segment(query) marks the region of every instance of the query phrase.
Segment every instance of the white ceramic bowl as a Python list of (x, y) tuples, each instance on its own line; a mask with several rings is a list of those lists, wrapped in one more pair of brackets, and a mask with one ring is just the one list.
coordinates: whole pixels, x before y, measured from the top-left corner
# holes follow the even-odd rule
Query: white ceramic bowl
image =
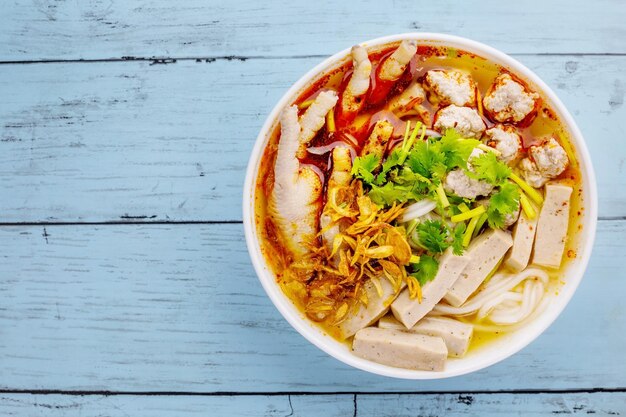
[(587, 266), (595, 236), (597, 217), (597, 189), (591, 159), (581, 133), (570, 114), (554, 92), (535, 74), (516, 60), (492, 47), (461, 37), (432, 33), (408, 33), (379, 38), (362, 43), (369, 48), (405, 39), (415, 39), (421, 44), (437, 46), (448, 46), (467, 51), (507, 68), (522, 78), (536, 91), (540, 91), (568, 130), (578, 155), (583, 179), (583, 225), (576, 258), (568, 264), (565, 270), (565, 283), (551, 303), (536, 319), (517, 331), (497, 338), (492, 342), (470, 353), (464, 358), (448, 360), (445, 370), (441, 372), (419, 371), (395, 368), (375, 363), (353, 355), (347, 345), (336, 341), (303, 315), (292, 303), (276, 283), (275, 275), (268, 266), (261, 252), (254, 217), (254, 190), (261, 158), (273, 126), (281, 110), (291, 102), (322, 73), (334, 68), (348, 56), (350, 49), (346, 49), (326, 59), (298, 80), (281, 98), (269, 115), (258, 136), (248, 164), (243, 194), (243, 219), (248, 250), (260, 282), (276, 307), (288, 322), (309, 341), (330, 355), (349, 365), (373, 373), (392, 377), (410, 379), (438, 379), (470, 373), (492, 365), (514, 354), (530, 343), (552, 324), (570, 300), (581, 280)]

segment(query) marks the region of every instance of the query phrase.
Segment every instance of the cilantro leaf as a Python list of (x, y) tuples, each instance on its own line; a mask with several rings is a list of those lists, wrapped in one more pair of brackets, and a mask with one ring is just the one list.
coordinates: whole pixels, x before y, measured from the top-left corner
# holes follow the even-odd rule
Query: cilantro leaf
[[(370, 190), (368, 194), (376, 204), (390, 205), (396, 202), (402, 203), (411, 200), (419, 200), (426, 197), (431, 198), (439, 203), (441, 199), (437, 197), (437, 190), (446, 174), (451, 170), (459, 166), (466, 170), (468, 165), (467, 161), (472, 151), (480, 142), (474, 139), (464, 139), (453, 129), (448, 129), (441, 138), (430, 138), (424, 141), (422, 136), (419, 140), (415, 141), (420, 124), (418, 124), (409, 138), (406, 134), (401, 146), (396, 146), (382, 163), (382, 168), (380, 158), (374, 154), (369, 154), (356, 158), (353, 164), (352, 173), (356, 178), (361, 179)], [(479, 173), (470, 173), (476, 177), (483, 174)]]
[(454, 230), (453, 240), (452, 245), (453, 250), (453, 254), (459, 256), (463, 254), (464, 250), (463, 243), (463, 239), (466, 228), (465, 223), (458, 223)]
[(493, 185), (499, 185), (507, 180), (511, 173), (511, 169), (505, 164), (497, 159), (496, 155), (492, 152), (485, 152), (471, 160), (471, 164), (473, 168), (473, 173), (477, 179), (485, 180), (486, 181)]
[(510, 183), (506, 183), (501, 185), (498, 192), (493, 194), (490, 200), (490, 206), (492, 205), (505, 214), (509, 214), (514, 212), (518, 210), (519, 206), (520, 193), (518, 187), (514, 184)]
[(450, 231), (446, 224), (439, 220), (427, 220), (417, 225), (417, 235), (419, 240), (418, 244), (429, 252), (437, 253), (441, 253), (450, 246), (448, 239), (450, 235)]
[(382, 185), (386, 181), (386, 177), (390, 170), (399, 165), (400, 161), (402, 157), (402, 151), (397, 146), (391, 152), (382, 165), (382, 170), (377, 176), (375, 181), (376, 185)]
[(488, 210), (487, 213), (487, 220), (490, 227), (494, 229), (502, 229), (504, 226), (505, 216), (501, 213), (499, 211), (495, 210), (492, 211)]
[(489, 204), (487, 208), (487, 220), (490, 227), (495, 228), (503, 228), (506, 217), (516, 212), (519, 208), (520, 191), (516, 185), (508, 182), (501, 185), (498, 191), (493, 194), (492, 195), (489, 200)]
[(416, 190), (419, 189), (423, 193), (428, 192), (428, 185), (431, 184), (431, 181), (418, 173), (413, 172), (412, 170), (404, 166), (401, 170), (397, 169), (392, 170), (389, 176), (389, 180), (394, 182), (398, 184), (413, 185)]
[(460, 223), (452, 230), (447, 224), (440, 220), (427, 220), (416, 225), (416, 231), (418, 239), (417, 244), (432, 253), (441, 253), (451, 246), (455, 255), (462, 255), (464, 250), (463, 245), (463, 238), (466, 228), (465, 223)]
[(420, 255), (420, 262), (413, 267), (414, 272), (409, 275), (416, 279), (419, 282), (421, 286), (434, 279), (437, 273), (439, 267), (439, 263), (434, 257), (427, 255)]
[(410, 186), (404, 186), (396, 184), (390, 181), (382, 186), (372, 185), (372, 187), (368, 194), (369, 198), (376, 204), (384, 206), (388, 206), (396, 202), (402, 203), (408, 200), (412, 196), (411, 191), (412, 191)]
[(446, 173), (445, 156), (440, 150), (439, 142), (421, 141), (414, 145), (412, 152), (409, 155), (406, 162), (409, 168), (414, 172), (418, 173), (426, 178), (441, 178)]
[(375, 183), (370, 185), (371, 189), (368, 194), (374, 203), (381, 205), (387, 206), (391, 205), (395, 202), (402, 203), (411, 200), (418, 200), (423, 198), (423, 195), (428, 193), (429, 187), (429, 180), (416, 173), (412, 172), (409, 168), (405, 167), (400, 168), (396, 167), (389, 173), (387, 182), (380, 186)]
[(461, 212), (460, 211), (457, 206), (463, 203), (464, 203), (469, 206), (473, 202), (469, 199), (465, 198), (454, 195), (448, 195), (447, 197), (451, 205), (450, 208), (455, 210), (453, 214), (457, 214)]
[(380, 162), (380, 157), (375, 154), (371, 153), (360, 157), (355, 158), (352, 168), (351, 174), (357, 178), (361, 179), (368, 184), (372, 184), (375, 179), (373, 172), (377, 169)]
[(442, 153), (445, 160), (445, 164), (448, 170), (450, 170), (459, 167), (466, 169), (469, 158), (474, 148), (481, 143), (475, 139), (464, 139), (453, 129), (447, 129), (445, 133), (441, 138), (439, 142), (441, 155)]

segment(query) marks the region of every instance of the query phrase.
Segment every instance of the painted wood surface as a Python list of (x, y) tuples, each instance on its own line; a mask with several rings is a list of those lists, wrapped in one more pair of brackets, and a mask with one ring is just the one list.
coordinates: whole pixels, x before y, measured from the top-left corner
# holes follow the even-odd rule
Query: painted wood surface
[(452, 33), (488, 43), (509, 53), (626, 53), (624, 18), (626, 14), (626, 4), (619, 0), (573, 1), (563, 0), (556, 1), (526, 0), (513, 4), (497, 0), (476, 2), (399, 0), (392, 2), (369, 0), (357, 3), (326, 0), (313, 2), (301, 0), (287, 2), (244, 0), (232, 2), (193, 0), (178, 2), (159, 0), (136, 2), (120, 0), (39, 0), (31, 2), (6, 2), (2, 8), (3, 27), (0, 33), (0, 60), (91, 59), (163, 56), (167, 57), (212, 56), (281, 56), (326, 55), (373, 37), (415, 31)]
[(575, 415), (599, 417), (624, 415), (626, 411), (626, 393), (590, 393), (544, 393), (531, 395), (510, 393), (484, 394), (427, 394), (381, 395), (346, 394), (332, 395), (297, 395), (203, 396), (138, 396), (134, 395), (112, 396), (93, 395), (72, 397), (59, 395), (0, 395), (0, 412), (4, 416), (40, 416), (59, 417), (73, 415), (84, 417), (132, 417), (150, 416), (154, 417), (230, 416), (321, 417), (344, 417), (348, 416), (369, 417), (398, 417), (515, 416)]
[[(186, 416), (195, 415), (358, 416), (626, 415), (626, 312), (622, 298), (626, 291), (623, 269), (626, 206), (623, 134), (626, 50), (626, 2), (614, 0), (587, 2), (525, 0), (514, 4), (495, 0), (481, 2), (397, 0), (393, 2), (307, 2), (209, 1), (36, 0), (4, 2), (0, 16), (0, 416)], [(473, 375), (433, 382), (410, 382), (381, 378), (348, 368), (311, 346), (282, 319), (263, 292), (250, 265), (243, 240), (240, 204), (244, 171), (251, 147), (266, 114), (294, 81), (329, 54), (368, 38), (409, 31), (432, 31), (455, 34), (482, 41), (514, 55), (546, 81), (570, 109), (587, 139), (598, 175), (601, 217), (594, 257), (577, 295), (559, 320), (533, 344), (509, 360)], [(124, 391), (130, 395), (99, 395)], [(159, 395), (170, 392), (194, 395)]]
[(1, 277), (0, 288), (0, 357), (2, 361), (1, 389), (20, 389), (218, 392), (273, 392), (280, 391), (335, 392), (409, 391), (538, 390), (626, 387), (626, 361), (620, 360), (626, 351), (626, 309), (622, 298), (626, 291), (622, 270), (626, 221), (601, 221), (596, 247), (590, 268), (571, 304), (551, 328), (534, 343), (510, 359), (478, 373), (441, 381), (403, 381), (374, 376), (349, 368), (315, 348), (287, 324), (264, 293), (249, 263), (240, 224), (193, 225), (19, 226), (0, 228)]
[[(12, 197), (0, 199), (0, 222), (212, 221), (241, 220), (241, 195), (245, 169), (252, 146), (266, 115), (292, 83), (321, 59), (317, 58), (283, 59), (220, 60), (212, 62), (179, 61), (168, 65), (150, 65), (146, 62), (127, 62), (0, 65), (0, 127), (0, 193)], [(597, 171), (600, 190), (600, 216), (617, 217), (626, 215), (626, 189), (622, 187), (626, 160), (623, 131), (626, 108), (623, 104), (626, 87), (626, 56), (597, 57), (581, 56), (518, 56), (551, 85), (573, 114), (587, 139)]]

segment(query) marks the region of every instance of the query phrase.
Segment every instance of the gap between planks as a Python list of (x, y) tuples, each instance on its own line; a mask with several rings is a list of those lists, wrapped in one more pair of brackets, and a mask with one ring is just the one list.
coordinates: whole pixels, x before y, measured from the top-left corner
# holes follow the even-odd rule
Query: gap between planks
[[(306, 55), (229, 55), (207, 56), (163, 57), (146, 57), (128, 56), (104, 58), (82, 59), (50, 59), (28, 60), (14, 60), (0, 61), (0, 65), (47, 64), (72, 63), (104, 63), (133, 62), (137, 61), (146, 62), (150, 62), (151, 65), (176, 63), (178, 61), (195, 61), (199, 62), (232, 61), (264, 60), (287, 59), (308, 59), (317, 58), (322, 59), (331, 56), (331, 54), (314, 54)], [(573, 52), (551, 53), (538, 53), (525, 52), (521, 53), (510, 53), (509, 56), (545, 56), (600, 57), (619, 57), (626, 56), (626, 53), (581, 53)]]
[(37, 389), (33, 390), (21, 389), (0, 389), (0, 395), (5, 394), (63, 395), (74, 396), (231, 396), (235, 397), (240, 396), (321, 396), (344, 395), (362, 395), (373, 396), (396, 395), (484, 395), (515, 394), (531, 395), (536, 394), (581, 394), (604, 393), (626, 393), (626, 386), (616, 388), (595, 388), (573, 389), (543, 390), (514, 390), (475, 390), (461, 391), (457, 390), (445, 391), (334, 391), (327, 392), (309, 391), (271, 391), (267, 392), (259, 391), (238, 392), (234, 391), (211, 391), (207, 392), (197, 391), (121, 391), (96, 390), (92, 391), (86, 390), (47, 390)]
[[(113, 226), (120, 225), (191, 225), (195, 224), (202, 225), (239, 224), (243, 224), (243, 220), (218, 220), (214, 221), (208, 220), (150, 220), (140, 221), (136, 220), (124, 221), (119, 221), (84, 222), (56, 222), (52, 221), (36, 222), (0, 222), (0, 227), (33, 226), (105, 226), (109, 225)], [(598, 221), (606, 222), (619, 221), (626, 221), (626, 216), (605, 216), (598, 217)]]

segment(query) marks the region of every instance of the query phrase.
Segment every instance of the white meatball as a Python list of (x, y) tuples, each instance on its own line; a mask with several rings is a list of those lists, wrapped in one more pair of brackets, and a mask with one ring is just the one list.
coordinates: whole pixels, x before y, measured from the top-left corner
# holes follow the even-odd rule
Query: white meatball
[[(444, 183), (444, 187), (447, 191), (464, 198), (474, 199), (479, 196), (490, 194), (494, 187), (486, 181), (475, 179), (470, 177), (461, 169), (457, 169), (450, 172), (447, 176)], [(478, 148), (474, 148), (468, 159), (467, 167), (469, 171), (474, 172), (471, 162), (473, 159), (485, 153), (486, 152)]]
[[(516, 223), (518, 219), (520, 214), (521, 208), (520, 204), (518, 202), (517, 210), (512, 213), (509, 214), (504, 217), (504, 228), (507, 228)], [(489, 206), (489, 199), (483, 199), (478, 202), (482, 205), (487, 209)]]
[(494, 148), (500, 152), (498, 159), (503, 162), (512, 165), (521, 157), (522, 149), (522, 143), (521, 136), (519, 135), (514, 127), (499, 124), (485, 131), (484, 142), (489, 146)]
[(477, 147), (473, 149), (468, 158), (468, 169), (473, 172), (473, 169), (471, 163), (470, 163), (473, 159), (485, 154), (485, 151)]
[(528, 158), (523, 158), (518, 165), (518, 166), (525, 181), (531, 186), (535, 188), (539, 188), (543, 186), (549, 179), (549, 178), (542, 175), (533, 161)]
[(530, 91), (522, 84), (516, 81), (508, 74), (505, 73), (498, 76), (483, 99), (483, 106), (492, 118), (501, 123), (518, 123), (527, 118), (535, 110), (538, 105), (539, 98), (538, 94)]
[(567, 154), (563, 148), (554, 138), (551, 138), (539, 145), (534, 145), (529, 148), (529, 154), (541, 174), (546, 177), (553, 178), (561, 174), (567, 167), (569, 162)]
[(424, 86), (429, 92), (429, 98), (431, 102), (444, 106), (451, 104), (459, 106), (473, 106), (476, 102), (476, 86), (471, 76), (463, 72), (455, 70), (431, 70), (426, 73), (424, 80)]
[(521, 206), (519, 203), (516, 211), (512, 213), (506, 215), (504, 219), (504, 227), (507, 228), (511, 226), (516, 223), (519, 217), (521, 210)]
[(444, 183), (444, 189), (448, 192), (463, 198), (474, 199), (479, 196), (485, 196), (491, 193), (493, 186), (487, 182), (471, 178), (461, 169), (455, 169), (446, 176)]
[(462, 136), (466, 138), (480, 138), (486, 128), (485, 124), (477, 111), (469, 107), (461, 107), (454, 105), (450, 105), (437, 111), (433, 128), (441, 133), (445, 133), (446, 129), (453, 128)]

